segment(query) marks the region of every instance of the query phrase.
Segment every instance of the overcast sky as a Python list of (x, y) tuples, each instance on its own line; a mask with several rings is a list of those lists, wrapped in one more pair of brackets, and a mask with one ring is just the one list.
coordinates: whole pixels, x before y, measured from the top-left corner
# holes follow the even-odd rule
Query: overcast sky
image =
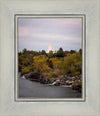
[(25, 48), (29, 50), (39, 51), (43, 50), (47, 51), (48, 50), (49, 42), (50, 44), (50, 39), (52, 39), (52, 45), (53, 43), (54, 50), (58, 50), (61, 46), (63, 49), (64, 50), (79, 50), (81, 48), (82, 34), (82, 19), (80, 18), (19, 18), (18, 21), (18, 35), (19, 51), (21, 51)]

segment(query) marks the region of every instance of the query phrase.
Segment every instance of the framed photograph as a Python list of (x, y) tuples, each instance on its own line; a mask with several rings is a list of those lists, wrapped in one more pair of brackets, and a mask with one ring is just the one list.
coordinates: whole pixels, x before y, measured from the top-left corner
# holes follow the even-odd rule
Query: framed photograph
[(54, 14), (48, 15), (20, 15), (16, 14), (15, 17), (15, 46), (16, 44), (15, 55), (16, 62), (15, 69), (15, 100), (22, 101), (85, 101), (85, 82), (85, 56), (85, 15), (58, 15)]
[(100, 21), (99, 13), (100, 5), (99, 0), (91, 1), (90, 0), (84, 1), (80, 0), (72, 1), (74, 0), (67, 1), (69, 0), (59, 1), (61, 0), (53, 1), (21, 1), (0, 0), (0, 63), (1, 67), (0, 74), (0, 116), (7, 116), (14, 115), (21, 116), (30, 115), (34, 116), (38, 115), (41, 116), (45, 115), (50, 116), (48, 115), (56, 116), (60, 115), (67, 116), (65, 115), (75, 116), (89, 116), (87, 115), (100, 116), (99, 108), (100, 110), (100, 95), (99, 88), (100, 90), (99, 71), (100, 54), (99, 49), (100, 37), (99, 33), (100, 29)]

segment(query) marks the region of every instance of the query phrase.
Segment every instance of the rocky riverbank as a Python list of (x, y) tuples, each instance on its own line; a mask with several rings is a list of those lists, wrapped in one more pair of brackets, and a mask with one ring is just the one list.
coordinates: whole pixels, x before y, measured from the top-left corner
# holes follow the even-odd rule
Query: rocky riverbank
[(75, 76), (71, 77), (67, 75), (63, 75), (65, 76), (61, 75), (57, 76), (59, 77), (53, 78), (49, 78), (45, 76), (44, 76), (39, 73), (29, 72), (31, 73), (25, 74), (24, 73), (25, 78), (31, 81), (35, 81), (39, 82), (43, 84), (49, 84), (51, 86), (63, 86), (61, 85), (66, 86), (70, 86), (72, 89), (77, 90), (80, 92), (82, 91), (82, 82), (81, 79), (82, 81), (81, 77), (82, 78), (79, 74), (79, 76)]

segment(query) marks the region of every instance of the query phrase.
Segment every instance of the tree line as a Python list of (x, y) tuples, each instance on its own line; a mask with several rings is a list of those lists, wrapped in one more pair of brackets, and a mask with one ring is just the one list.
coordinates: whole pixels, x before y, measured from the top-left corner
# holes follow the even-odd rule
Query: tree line
[(64, 51), (63, 51), (62, 47), (61, 49), (60, 47), (58, 51), (54, 53), (51, 51), (48, 53), (47, 54), (45, 50), (43, 50), (38, 52), (38, 51), (29, 50), (25, 49), (23, 49), (23, 51), (18, 53), (18, 67), (19, 73), (20, 71), (22, 75), (28, 73), (32, 71), (33, 72), (38, 72), (49, 77), (57, 77), (59, 75), (68, 75), (72, 76), (81, 75), (82, 71), (82, 49), (81, 49), (78, 51), (73, 50), (67, 51), (68, 50)]

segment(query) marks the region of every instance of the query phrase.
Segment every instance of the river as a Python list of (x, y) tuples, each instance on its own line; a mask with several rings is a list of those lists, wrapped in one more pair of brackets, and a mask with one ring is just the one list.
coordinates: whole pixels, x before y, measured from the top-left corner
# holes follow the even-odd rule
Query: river
[(41, 84), (38, 82), (30, 81), (24, 78), (20, 77), (18, 79), (18, 89), (19, 93), (18, 94), (19, 98), (79, 98), (81, 97), (81, 93), (77, 92), (76, 90), (72, 90), (70, 87), (66, 87), (62, 86), (63, 87), (59, 86), (50, 86), (46, 84)]

